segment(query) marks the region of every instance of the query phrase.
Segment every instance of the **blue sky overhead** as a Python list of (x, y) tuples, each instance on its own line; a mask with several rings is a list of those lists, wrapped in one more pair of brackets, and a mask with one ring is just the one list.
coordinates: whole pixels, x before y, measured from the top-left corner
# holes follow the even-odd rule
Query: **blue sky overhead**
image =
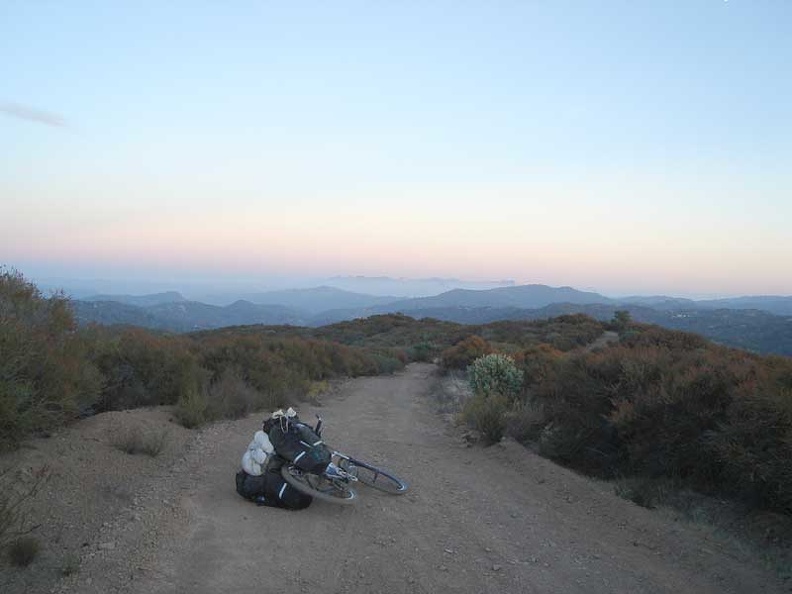
[(0, 213), (0, 262), (33, 276), (208, 278), (355, 274), (513, 280), (596, 289), (604, 293), (661, 293), (690, 295), (791, 294), (792, 221), (792, 2), (784, 0), (397, 2), (261, 2), (5, 2), (0, 5)]

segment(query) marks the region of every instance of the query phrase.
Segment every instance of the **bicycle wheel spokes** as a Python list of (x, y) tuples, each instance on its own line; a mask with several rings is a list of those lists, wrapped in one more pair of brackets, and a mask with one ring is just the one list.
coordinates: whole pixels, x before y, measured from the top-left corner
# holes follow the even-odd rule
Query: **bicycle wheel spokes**
[(362, 461), (350, 457), (348, 462), (344, 465), (346, 470), (350, 472), (356, 476), (359, 482), (384, 492), (392, 494), (402, 494), (406, 492), (408, 488), (407, 483), (390, 473), (384, 470)]
[(281, 474), (285, 480), (299, 491), (321, 500), (332, 503), (343, 504), (349, 504), (354, 503), (357, 499), (357, 495), (354, 489), (345, 484), (329, 480), (321, 476), (304, 472), (291, 465), (284, 465), (281, 470)]

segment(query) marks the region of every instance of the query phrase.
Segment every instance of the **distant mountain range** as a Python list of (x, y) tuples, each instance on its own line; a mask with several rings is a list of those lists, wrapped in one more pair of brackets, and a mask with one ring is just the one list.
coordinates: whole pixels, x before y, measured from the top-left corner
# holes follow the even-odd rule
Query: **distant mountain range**
[(179, 292), (169, 292), (142, 296), (120, 295), (100, 295), (72, 302), (79, 323), (125, 324), (178, 332), (251, 324), (276, 325), (319, 326), (372, 315), (398, 312), (417, 318), (427, 317), (467, 324), (479, 324), (502, 320), (541, 319), (569, 313), (583, 313), (602, 320), (612, 319), (615, 310), (627, 310), (636, 321), (698, 333), (723, 344), (765, 353), (775, 353), (792, 356), (792, 296), (759, 296), (699, 301), (665, 296), (613, 298), (568, 287), (551, 287), (544, 285), (520, 285), (481, 290), (455, 289), (434, 296), (403, 299), (358, 293), (327, 286), (256, 293), (225, 307), (186, 300)]
[(145, 307), (173, 303), (183, 302), (187, 301), (180, 293), (174, 291), (139, 296), (129, 295), (94, 295), (83, 298), (82, 301), (97, 302), (117, 302), (134, 306)]

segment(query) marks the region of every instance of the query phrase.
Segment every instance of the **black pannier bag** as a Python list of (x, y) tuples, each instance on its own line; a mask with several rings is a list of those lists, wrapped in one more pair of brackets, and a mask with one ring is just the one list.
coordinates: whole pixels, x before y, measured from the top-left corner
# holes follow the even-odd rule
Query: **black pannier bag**
[(280, 473), (280, 466), (272, 467), (260, 476), (250, 475), (241, 470), (236, 474), (236, 482), (237, 492), (246, 499), (256, 502), (261, 505), (297, 510), (307, 508), (312, 502), (312, 497), (298, 491), (284, 480)]
[(311, 427), (295, 418), (288, 419), (282, 418), (271, 423), (268, 432), (268, 436), (276, 452), (302, 470), (311, 473), (321, 474), (331, 461), (331, 451)]

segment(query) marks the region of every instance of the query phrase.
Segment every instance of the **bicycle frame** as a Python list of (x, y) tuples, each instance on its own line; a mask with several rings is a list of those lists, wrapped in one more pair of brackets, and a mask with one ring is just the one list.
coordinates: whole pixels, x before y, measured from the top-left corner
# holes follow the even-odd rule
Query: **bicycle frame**
[[(311, 473), (300, 470), (292, 463), (288, 462), (281, 468), (281, 473), (285, 480), (297, 489), (312, 496), (334, 503), (348, 504), (357, 501), (356, 485), (361, 484), (395, 495), (400, 495), (408, 489), (407, 483), (385, 470), (339, 451), (331, 449), (331, 461), (321, 473)], [(317, 414), (317, 423), (313, 430), (321, 438), (322, 418)]]

